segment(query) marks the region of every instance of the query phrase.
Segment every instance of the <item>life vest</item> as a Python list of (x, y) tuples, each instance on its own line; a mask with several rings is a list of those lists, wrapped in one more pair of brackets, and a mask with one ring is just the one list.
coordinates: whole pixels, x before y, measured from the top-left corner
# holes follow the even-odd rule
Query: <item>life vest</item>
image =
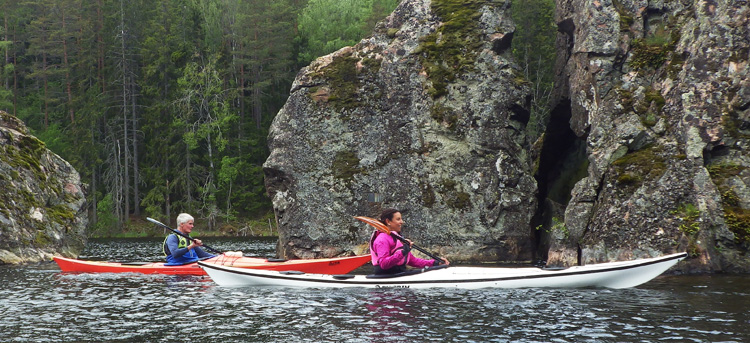
[[(374, 248), (374, 242), (376, 238), (380, 233), (379, 231), (375, 231), (371, 237), (370, 243), (370, 247), (372, 263), (374, 268), (374, 274), (395, 274), (407, 271), (406, 270), (406, 266), (409, 258), (410, 257), (406, 256), (401, 264), (392, 267), (388, 269), (383, 269), (379, 266), (377, 253)], [(391, 255), (395, 254), (397, 250), (402, 249), (398, 244), (397, 239), (393, 234), (389, 235), (393, 238), (394, 246), (390, 252)]]
[[(376, 238), (381, 232), (377, 230), (375, 230), (372, 235), (370, 241), (370, 248), (372, 260), (372, 265), (377, 266), (378, 264), (378, 258), (377, 253), (374, 249), (374, 242)], [(391, 249), (390, 254), (394, 254), (397, 250), (402, 248), (398, 246), (397, 239), (394, 235), (388, 235), (392, 237), (394, 244), (394, 248)], [(405, 265), (407, 260), (406, 258), (403, 264), (404, 265)]]
[[(196, 251), (192, 249), (187, 251), (186, 253), (179, 257), (173, 256), (168, 247), (167, 241), (171, 235), (168, 235), (163, 244), (163, 249), (166, 256), (166, 261), (165, 265), (182, 265), (195, 262), (199, 260)], [(179, 235), (173, 234), (178, 240), (178, 249), (188, 248), (189, 243), (188, 239)]]
[(166, 257), (171, 255), (167, 243), (167, 239), (171, 236), (176, 236), (178, 239), (178, 249), (186, 248), (189, 244), (187, 238), (184, 237), (179, 235), (173, 234), (166, 236), (163, 242), (163, 251)]

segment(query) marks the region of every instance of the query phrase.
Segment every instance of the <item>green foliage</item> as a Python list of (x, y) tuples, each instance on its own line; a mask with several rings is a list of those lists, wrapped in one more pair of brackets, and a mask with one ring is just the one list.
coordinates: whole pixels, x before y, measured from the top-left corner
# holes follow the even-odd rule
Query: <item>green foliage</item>
[(564, 221), (557, 217), (553, 217), (552, 219), (552, 223), (551, 230), (552, 231), (560, 232), (565, 239), (569, 238), (570, 234), (570, 233)]
[(67, 155), (72, 151), (71, 142), (67, 139), (71, 137), (63, 131), (58, 123), (53, 123), (45, 130), (34, 134), (39, 140), (43, 141), (46, 147), (50, 150), (56, 153), (66, 159), (69, 159)]
[(717, 164), (712, 164), (706, 167), (712, 179), (717, 185), (721, 186), (727, 179), (728, 179), (739, 175), (748, 168), (741, 165), (729, 163), (715, 163)]
[[(18, 116), (51, 149), (72, 163), (90, 186), (89, 199), (104, 202), (98, 218), (108, 230), (116, 230), (111, 218), (126, 218), (140, 208), (153, 217), (187, 210), (208, 217), (220, 212), (227, 219), (266, 214), (271, 205), (263, 187), (262, 164), (268, 154), (265, 141), (273, 116), (285, 101), (295, 70), (291, 67), (296, 59), (293, 43), (297, 14), (306, 3), (294, 0), (229, 2), (216, 0), (146, 0), (90, 2), (60, 0), (53, 2), (9, 2), (3, 6), (5, 22), (15, 41), (0, 44), (16, 64), (0, 64), (0, 107)], [(119, 194), (114, 196), (116, 185), (104, 180), (121, 180)], [(39, 169), (30, 161), (18, 160), (33, 171)], [(135, 195), (134, 184), (139, 185), (143, 191)], [(101, 193), (111, 195), (102, 201)]]
[(107, 194), (102, 200), (97, 203), (97, 216), (98, 220), (95, 224), (94, 222), (93, 231), (99, 234), (103, 234), (111, 232), (117, 225), (117, 218), (114, 212), (114, 202), (112, 198), (111, 194)]
[[(0, 110), (4, 110), (11, 113), (13, 112), (13, 93), (9, 87), (0, 87)], [(6, 85), (10, 85), (10, 80), (15, 71), (15, 65), (12, 63), (5, 63), (5, 61), (0, 61), (0, 82), (3, 81)], [(13, 42), (9, 41), (0, 40), (0, 54), (5, 55), (11, 47)], [(3, 36), (3, 27), (0, 27), (0, 36)]]
[(370, 34), (376, 23), (392, 11), (400, 1), (396, 0), (310, 0), (305, 8), (300, 12), (298, 20), (299, 24), (299, 35), (297, 39), (300, 44), (299, 63), (303, 65), (308, 64), (316, 58), (333, 52), (345, 46), (353, 46), (366, 36)]
[(544, 131), (551, 110), (548, 106), (554, 84), (554, 68), (556, 56), (555, 42), (557, 35), (557, 25), (554, 18), (555, 0), (527, 0), (525, 1), (512, 1), (511, 6), (512, 17), (516, 27), (513, 39), (512, 50), (513, 56), (519, 65), (521, 70), (517, 72), (517, 83), (529, 82), (532, 90), (531, 114), (527, 130), (533, 142)]
[[(565, 239), (567, 239), (570, 237), (570, 233), (563, 219), (557, 217), (553, 217), (552, 220), (551, 227), (544, 231), (548, 233), (557, 232)], [(542, 223), (536, 227), (536, 230), (541, 230), (543, 227)]]

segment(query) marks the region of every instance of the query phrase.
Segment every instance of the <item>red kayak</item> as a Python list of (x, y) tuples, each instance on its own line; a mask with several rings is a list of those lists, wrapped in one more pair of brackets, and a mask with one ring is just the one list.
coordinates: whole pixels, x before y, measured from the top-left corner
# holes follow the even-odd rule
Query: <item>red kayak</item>
[[(371, 260), (370, 255), (317, 259), (278, 260), (261, 258), (229, 256), (223, 254), (216, 257), (202, 261), (205, 263), (242, 268), (271, 270), (276, 271), (298, 271), (306, 273), (337, 274), (346, 274), (358, 268)], [(63, 272), (108, 273), (132, 273), (155, 274), (186, 275), (206, 275), (206, 272), (195, 263), (175, 266), (165, 266), (163, 262), (139, 262), (127, 263), (81, 260), (55, 256), (54, 260)]]

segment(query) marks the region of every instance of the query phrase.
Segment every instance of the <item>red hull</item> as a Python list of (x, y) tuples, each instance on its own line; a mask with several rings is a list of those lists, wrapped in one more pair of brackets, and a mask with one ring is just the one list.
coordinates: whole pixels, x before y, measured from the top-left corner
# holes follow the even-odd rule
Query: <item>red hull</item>
[[(202, 262), (242, 268), (282, 271), (294, 270), (309, 273), (336, 274), (346, 274), (356, 269), (370, 261), (370, 255), (320, 259), (309, 259), (289, 260), (281, 262), (272, 262), (262, 258), (240, 257), (231, 257), (220, 255)], [(92, 261), (88, 261), (55, 256), (54, 260), (63, 272), (94, 273), (131, 273), (154, 274), (185, 275), (206, 275), (205, 271), (195, 263), (177, 266), (165, 266), (163, 262), (147, 263), (127, 263)]]

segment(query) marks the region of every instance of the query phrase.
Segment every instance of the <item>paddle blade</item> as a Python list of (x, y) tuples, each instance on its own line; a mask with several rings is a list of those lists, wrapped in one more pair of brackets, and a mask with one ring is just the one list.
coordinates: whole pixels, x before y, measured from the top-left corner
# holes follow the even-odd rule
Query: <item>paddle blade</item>
[(379, 231), (383, 233), (390, 234), (390, 231), (387, 226), (378, 220), (373, 218), (362, 216), (355, 216), (354, 218), (366, 223), (374, 227)]
[(168, 226), (152, 218), (148, 217), (146, 219), (150, 222), (155, 223), (153, 224), (159, 225), (163, 227), (168, 227)]

